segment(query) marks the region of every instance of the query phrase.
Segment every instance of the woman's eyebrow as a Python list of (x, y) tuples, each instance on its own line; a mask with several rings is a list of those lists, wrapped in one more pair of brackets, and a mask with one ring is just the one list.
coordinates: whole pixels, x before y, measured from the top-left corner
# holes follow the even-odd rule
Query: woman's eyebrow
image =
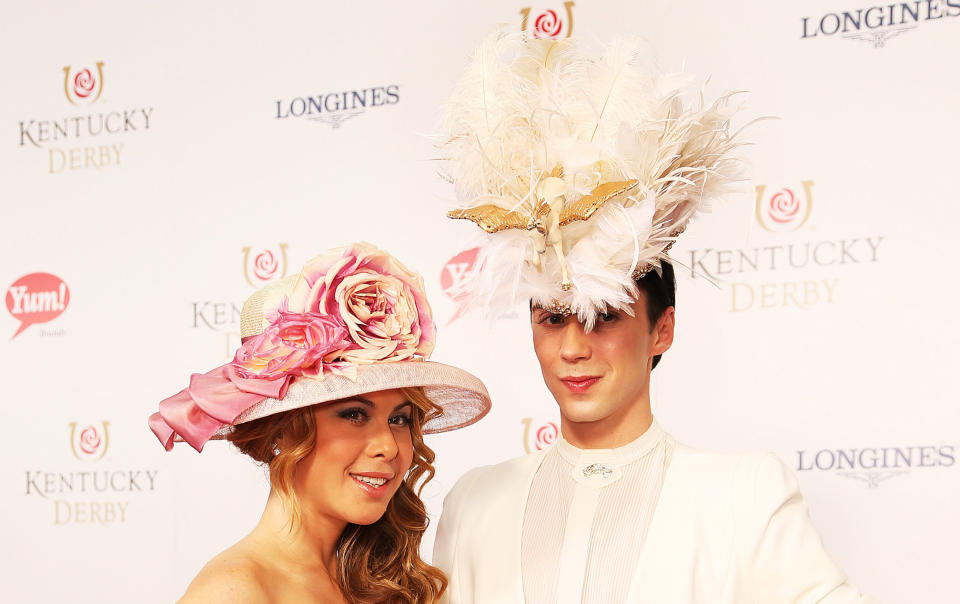
[(394, 411), (396, 411), (404, 407), (408, 406), (412, 407), (413, 403), (410, 401), (406, 401), (402, 403), (397, 405), (394, 409)]
[(361, 396), (353, 396), (348, 398), (346, 398), (336, 402), (341, 403), (358, 402), (366, 406), (371, 407), (377, 406), (370, 400)]

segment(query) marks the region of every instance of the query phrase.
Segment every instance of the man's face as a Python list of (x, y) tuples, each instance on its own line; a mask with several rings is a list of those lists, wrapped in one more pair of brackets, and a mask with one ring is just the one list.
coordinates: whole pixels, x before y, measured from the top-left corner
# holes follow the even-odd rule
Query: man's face
[(666, 351), (673, 341), (674, 309), (670, 306), (652, 329), (646, 314), (643, 292), (632, 306), (634, 317), (616, 310), (600, 315), (593, 330), (587, 334), (576, 316), (565, 317), (540, 308), (533, 308), (531, 314), (533, 342), (546, 385), (558, 402), (564, 421), (577, 423), (609, 421), (617, 424), (637, 410), (637, 402), (648, 401), (643, 413), (648, 413), (649, 379), (653, 357)]

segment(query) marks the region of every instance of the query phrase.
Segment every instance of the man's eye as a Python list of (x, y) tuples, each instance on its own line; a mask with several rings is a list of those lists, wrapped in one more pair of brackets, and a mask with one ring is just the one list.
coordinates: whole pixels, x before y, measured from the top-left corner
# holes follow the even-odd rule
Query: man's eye
[(546, 314), (541, 319), (541, 323), (545, 323), (551, 325), (559, 325), (563, 323), (564, 319), (563, 315), (555, 314)]
[(360, 408), (351, 408), (343, 410), (338, 413), (338, 416), (349, 421), (358, 422), (364, 421), (367, 417), (366, 412)]

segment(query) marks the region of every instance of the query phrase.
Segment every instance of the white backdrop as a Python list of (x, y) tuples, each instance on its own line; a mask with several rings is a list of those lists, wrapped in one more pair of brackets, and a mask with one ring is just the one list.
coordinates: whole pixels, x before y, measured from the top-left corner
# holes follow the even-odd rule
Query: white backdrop
[[(815, 522), (854, 583), (888, 603), (956, 602), (960, 425), (957, 382), (956, 253), (952, 228), (960, 218), (954, 182), (960, 87), (952, 59), (960, 49), (960, 2), (936, 0), (880, 6), (840, 0), (800, 2), (498, 2), (222, 5), (177, 1), (146, 9), (119, 2), (19, 4), (0, 19), (5, 86), (0, 105), (3, 206), (0, 283), (9, 284), (1, 329), (14, 336), (0, 346), (6, 395), (0, 413), (7, 436), (0, 440), (3, 564), (0, 600), (7, 602), (168, 602), (174, 600), (205, 561), (246, 533), (258, 518), (268, 490), (262, 472), (223, 443), (211, 443), (200, 457), (187, 446), (165, 454), (145, 425), (157, 402), (184, 387), (189, 374), (224, 363), (238, 344), (238, 307), (257, 285), (295, 270), (317, 252), (361, 238), (388, 249), (424, 274), (438, 320), (445, 325), (457, 312), (442, 286), (470, 267), (457, 258), (472, 231), (442, 217), (453, 191), (436, 177), (430, 134), (440, 105), (476, 44), (498, 23), (540, 35), (577, 35), (601, 42), (614, 34), (640, 34), (654, 42), (663, 68), (712, 76), (708, 90), (746, 89), (747, 114), (779, 116), (750, 129), (753, 182), (694, 225), (674, 252), (680, 274), (677, 341), (654, 374), (654, 406), (661, 423), (683, 442), (708, 449), (776, 451), (797, 473)], [(540, 380), (523, 308), (515, 316), (486, 325), (472, 315), (443, 326), (434, 358), (468, 368), (487, 382), (495, 404), (488, 418), (467, 430), (433, 437), (439, 472), (425, 494), (435, 519), (446, 491), (466, 469), (532, 451), (555, 438), (556, 407)], [(352, 90), (368, 100), (356, 108)]]

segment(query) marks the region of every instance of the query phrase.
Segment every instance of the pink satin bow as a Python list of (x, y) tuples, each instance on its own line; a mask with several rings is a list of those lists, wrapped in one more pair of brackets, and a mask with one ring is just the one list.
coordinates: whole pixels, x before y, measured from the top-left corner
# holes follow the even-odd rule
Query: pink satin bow
[(171, 450), (177, 434), (199, 452), (207, 441), (224, 425), (233, 423), (239, 415), (251, 407), (267, 398), (282, 399), (293, 376), (285, 375), (273, 379), (255, 378), (243, 378), (231, 362), (203, 374), (192, 373), (189, 386), (177, 394), (160, 402), (159, 411), (149, 417), (149, 425), (167, 451)]

